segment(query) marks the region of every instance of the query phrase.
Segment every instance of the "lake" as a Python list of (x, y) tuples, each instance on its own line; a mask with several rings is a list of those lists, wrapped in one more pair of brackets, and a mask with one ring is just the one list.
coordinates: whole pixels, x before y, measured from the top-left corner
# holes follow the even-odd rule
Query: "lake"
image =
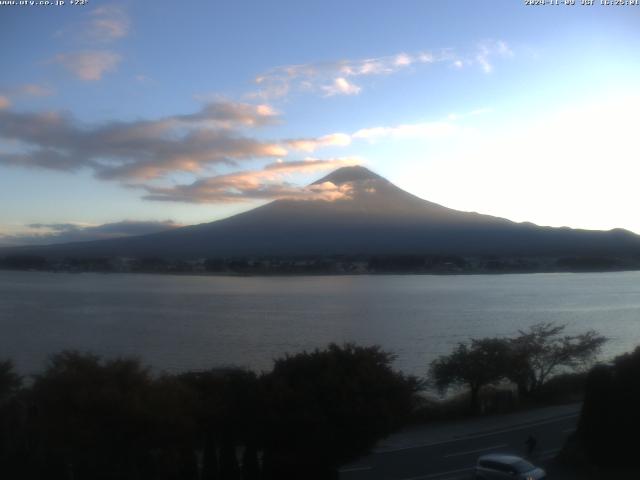
[(0, 271), (0, 358), (13, 358), (20, 373), (32, 373), (41, 370), (50, 354), (65, 349), (87, 350), (104, 356), (135, 355), (157, 370), (176, 371), (231, 365), (245, 366), (258, 371), (271, 369), (273, 358), (338, 342), (352, 341), (364, 345), (378, 344), (397, 355), (395, 366), (406, 372), (423, 376), (431, 359), (449, 352), (456, 343), (474, 337), (511, 335), (535, 323), (550, 320), (567, 325), (567, 333), (578, 333), (594, 328), (610, 339), (603, 352), (603, 359), (625, 352), (640, 344), (640, 272), (577, 274), (564, 273), (540, 274), (439, 276), (425, 275), (387, 276), (239, 277), (185, 276), (130, 274), (80, 274)]

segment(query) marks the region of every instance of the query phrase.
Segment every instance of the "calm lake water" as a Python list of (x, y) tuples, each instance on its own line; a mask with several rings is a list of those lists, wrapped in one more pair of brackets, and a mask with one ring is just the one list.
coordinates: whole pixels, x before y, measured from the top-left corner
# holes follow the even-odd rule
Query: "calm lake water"
[(260, 370), (269, 370), (275, 357), (336, 342), (353, 341), (363, 345), (378, 344), (397, 354), (396, 366), (409, 373), (423, 375), (431, 359), (449, 352), (456, 343), (473, 337), (510, 335), (539, 321), (566, 323), (569, 334), (595, 329), (610, 338), (602, 357), (606, 358), (630, 350), (640, 343), (640, 272), (585, 274), (550, 274), (438, 276), (336, 276), (314, 277), (221, 277), (124, 274), (65, 274), (0, 271), (0, 358), (12, 357), (22, 374), (41, 370), (49, 354), (65, 349), (87, 350), (106, 356), (135, 355), (158, 370), (177, 371), (233, 364)]

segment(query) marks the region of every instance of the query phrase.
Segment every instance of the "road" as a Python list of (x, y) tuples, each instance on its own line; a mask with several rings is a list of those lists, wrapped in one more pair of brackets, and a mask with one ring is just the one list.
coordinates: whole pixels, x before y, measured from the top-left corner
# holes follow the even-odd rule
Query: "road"
[(526, 456), (525, 440), (532, 433), (538, 440), (537, 446), (529, 460), (538, 464), (550, 458), (561, 449), (568, 435), (575, 430), (578, 417), (577, 413), (556, 418), (542, 420), (535, 423), (505, 427), (498, 430), (449, 441), (409, 446), (374, 453), (340, 470), (340, 480), (448, 480), (473, 478), (473, 468), (478, 456), (493, 452), (510, 453)]

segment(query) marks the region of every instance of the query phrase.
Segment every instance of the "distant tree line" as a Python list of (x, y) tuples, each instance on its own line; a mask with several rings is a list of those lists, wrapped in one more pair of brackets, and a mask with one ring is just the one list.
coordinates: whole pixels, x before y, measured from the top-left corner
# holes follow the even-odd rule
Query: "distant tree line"
[(221, 369), (154, 375), (136, 359), (105, 360), (92, 354), (67, 351), (52, 356), (45, 370), (27, 382), (18, 376), (10, 361), (0, 362), (0, 477), (5, 478), (79, 480), (123, 479), (194, 480), (239, 480), (334, 479), (339, 466), (363, 454), (379, 440), (401, 426), (414, 409), (419, 383), (417, 379), (392, 370), (393, 356), (377, 347), (333, 344), (324, 349), (276, 359), (272, 372), (259, 374), (239, 369)]
[(573, 271), (610, 271), (640, 269), (640, 258), (576, 257), (474, 256), (409, 254), (387, 255), (340, 255), (289, 257), (225, 257), (190, 259), (171, 259), (154, 256), (134, 258), (112, 257), (70, 257), (55, 259), (37, 255), (16, 254), (0, 257), (0, 268), (18, 270), (35, 270), (81, 272), (200, 273), (254, 275), (297, 275), (360, 274), (367, 273), (371, 274), (472, 273), (511, 273)]
[(470, 411), (477, 412), (479, 408), (479, 395), (482, 388), (505, 380), (513, 383), (517, 388), (519, 395), (525, 398), (535, 397), (552, 377), (559, 373), (587, 367), (600, 350), (606, 339), (593, 330), (574, 336), (562, 334), (566, 326), (547, 322), (536, 324), (512, 338), (490, 338), (474, 339), (466, 343), (459, 343), (450, 354), (439, 357), (431, 363), (429, 370), (429, 381), (442, 391), (452, 386), (466, 386), (470, 393)]
[(362, 256), (339, 255), (300, 257), (254, 257), (205, 258), (189, 260), (154, 257), (126, 258), (92, 257), (51, 259), (36, 255), (10, 255), (0, 259), (0, 267), (7, 269), (22, 270), (51, 270), (81, 272), (115, 272), (120, 271), (154, 273), (175, 273), (190, 272), (213, 273), (258, 274), (325, 274), (348, 273), (408, 273), (441, 272), (459, 272), (471, 267), (468, 261), (459, 256), (427, 255), (408, 255)]

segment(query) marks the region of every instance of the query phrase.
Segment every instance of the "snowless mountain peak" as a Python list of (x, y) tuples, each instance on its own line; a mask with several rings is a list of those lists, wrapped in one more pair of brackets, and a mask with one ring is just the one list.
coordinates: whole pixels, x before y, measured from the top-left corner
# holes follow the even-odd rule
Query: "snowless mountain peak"
[(338, 186), (346, 183), (373, 180), (381, 180), (386, 181), (383, 177), (362, 166), (349, 166), (340, 168), (313, 183), (314, 184), (321, 184), (326, 182), (330, 182)]

